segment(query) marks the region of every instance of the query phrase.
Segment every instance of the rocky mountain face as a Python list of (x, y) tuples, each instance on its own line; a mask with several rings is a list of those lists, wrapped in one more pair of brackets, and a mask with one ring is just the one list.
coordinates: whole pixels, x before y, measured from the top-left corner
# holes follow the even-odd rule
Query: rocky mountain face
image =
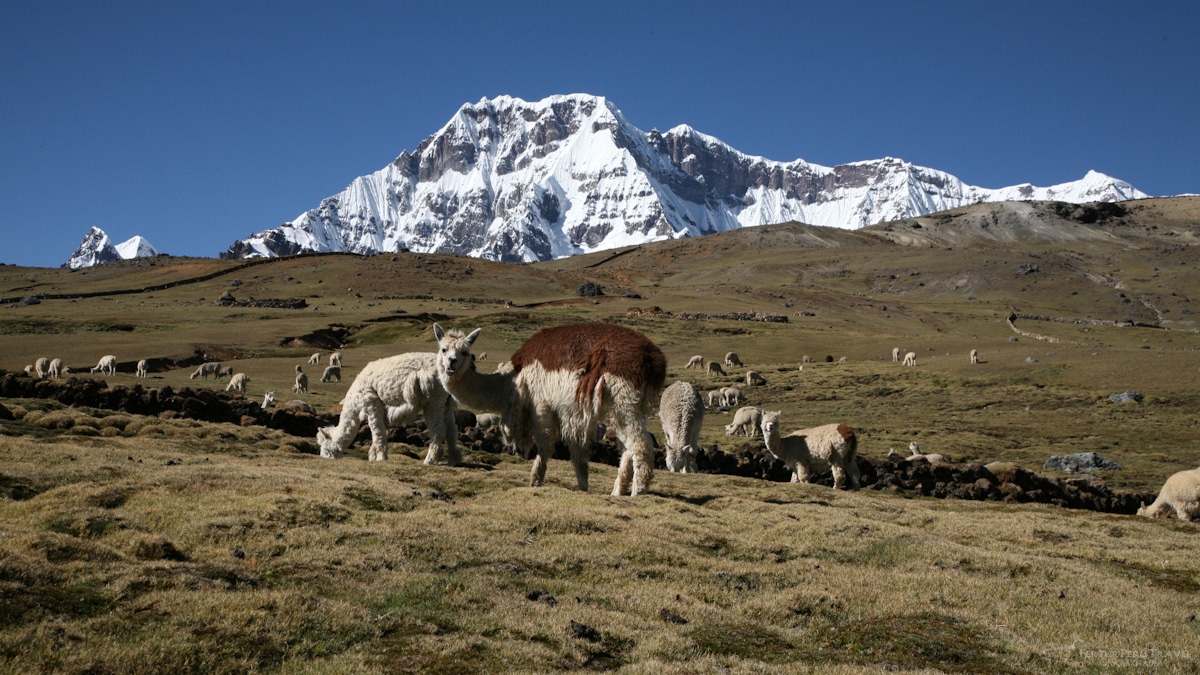
[(997, 189), (968, 186), (950, 174), (891, 158), (826, 167), (797, 160), (785, 163), (747, 155), (687, 126), (644, 132), (631, 125), (614, 105), (600, 96), (574, 95), (552, 97), (533, 103), (506, 96), (463, 106), (441, 130), (375, 173), (361, 177), (294, 220), (232, 244), (221, 258), (271, 257), (305, 252), (342, 251), (365, 254), (403, 250), (444, 253), (513, 262), (544, 260), (657, 240), (697, 236), (749, 226), (792, 221), (851, 229), (982, 202), (1044, 200), (1071, 202), (1111, 202), (1148, 197), (1127, 183), (1093, 171), (1079, 181), (1043, 188), (1027, 184)]
[(107, 234), (99, 227), (92, 227), (85, 236), (81, 244), (62, 267), (73, 269), (79, 269), (115, 260), (155, 256), (159, 254), (151, 243), (141, 236), (136, 236), (120, 244), (112, 244)]

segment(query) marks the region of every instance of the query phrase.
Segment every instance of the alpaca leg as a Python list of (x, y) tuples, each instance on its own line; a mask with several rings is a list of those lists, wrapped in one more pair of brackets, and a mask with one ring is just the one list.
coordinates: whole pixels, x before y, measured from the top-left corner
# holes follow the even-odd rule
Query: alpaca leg
[(690, 445), (684, 447), (684, 467), (682, 471), (685, 473), (698, 473), (697, 457), (698, 453), (697, 447)]
[(552, 456), (559, 436), (557, 418), (547, 406), (541, 406), (538, 410), (534, 420), (534, 434), (537, 447), (537, 456), (534, 461), (531, 471), (531, 487), (538, 487), (543, 485), (548, 462)]
[(616, 428), (617, 437), (625, 448), (618, 473), (617, 484), (614, 488), (614, 495), (619, 496), (624, 487), (629, 486), (629, 476), (626, 470), (627, 457), (632, 466), (632, 485), (630, 489), (630, 496), (635, 496), (646, 491), (653, 480), (653, 451), (648, 441), (648, 434), (645, 429), (643, 420), (635, 420), (621, 422)]
[(547, 463), (551, 453), (552, 446), (548, 447), (539, 444), (536, 450), (536, 454), (531, 471), (530, 483), (530, 487), (539, 487), (543, 485)]
[(388, 458), (387, 437), (387, 416), (386, 407), (380, 402), (376, 401), (366, 408), (367, 420), (372, 436), (372, 442), (368, 454), (368, 461), (382, 461)]
[(575, 472), (577, 480), (577, 484), (580, 491), (585, 492), (589, 491), (589, 463), (590, 455), (589, 448), (586, 442), (581, 445), (573, 443), (570, 449), (571, 455), (571, 459)]
[(850, 481), (850, 488), (856, 490), (860, 488), (861, 473), (857, 464), (856, 457), (851, 457), (848, 462), (846, 469), (846, 473)]
[(673, 472), (677, 472), (681, 471), (679, 458), (679, 454), (674, 447), (668, 445), (665, 454), (665, 464), (668, 471)]
[(834, 489), (845, 489), (846, 475), (844, 470), (839, 465), (832, 465), (831, 469), (834, 479)]
[(632, 482), (634, 470), (631, 451), (628, 448), (622, 453), (620, 461), (617, 475), (611, 496), (621, 496), (628, 491)]
[(463, 459), (461, 450), (458, 444), (458, 430), (455, 418), (455, 406), (452, 399), (448, 398), (443, 410), (443, 417), (445, 421), (445, 428), (444, 435), (447, 452), (447, 462), (448, 466), (457, 466), (461, 464)]

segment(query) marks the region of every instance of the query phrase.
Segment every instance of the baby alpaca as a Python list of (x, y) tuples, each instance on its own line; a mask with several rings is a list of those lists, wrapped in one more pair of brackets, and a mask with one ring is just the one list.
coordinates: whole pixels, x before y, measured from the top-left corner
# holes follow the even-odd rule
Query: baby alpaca
[(320, 356), (321, 356), (320, 352), (314, 352), (309, 358), (307, 363), (310, 365), (319, 365), (320, 361)]
[(237, 373), (231, 377), (230, 381), (224, 391), (236, 391), (245, 395), (249, 380), (248, 376), (244, 373)]
[(732, 423), (725, 426), (725, 431), (727, 436), (736, 435), (743, 435), (751, 437), (755, 437), (761, 424), (762, 413), (759, 408), (752, 406), (746, 406), (741, 408), (736, 412)]
[(1200, 521), (1200, 468), (1177, 472), (1167, 479), (1154, 502), (1149, 507), (1142, 503), (1136, 515), (1154, 518), (1160, 517), (1173, 510), (1177, 519), (1188, 521)]
[(296, 375), (293, 387), (293, 393), (308, 393), (308, 379), (307, 374), (303, 373), (301, 365), (296, 365)]
[(342, 366), (342, 355), (341, 351), (336, 351), (338, 352), (331, 353), (329, 357), (329, 366)]
[(62, 359), (56, 358), (50, 361), (47, 372), (47, 377), (54, 379), (59, 379), (63, 377), (65, 373), (65, 370)]
[(905, 354), (902, 366), (916, 366), (916, 356), (915, 352), (910, 351)]
[(117, 359), (114, 355), (107, 355), (102, 357), (97, 365), (91, 369), (91, 373), (95, 373), (99, 370), (102, 374), (115, 375), (116, 371)]
[(660, 403), (659, 415), (665, 437), (666, 468), (671, 472), (696, 473), (698, 469), (696, 458), (699, 450), (699, 438), (704, 417), (704, 405), (699, 392), (693, 384), (677, 380), (664, 391)]
[(834, 488), (844, 489), (848, 477), (851, 489), (859, 488), (859, 471), (857, 465), (857, 439), (854, 431), (846, 425), (832, 424), (795, 431), (785, 437), (780, 435), (780, 411), (763, 412), (761, 426), (768, 451), (774, 456), (784, 462), (786, 467), (792, 471), (792, 482), (810, 482), (815, 475), (827, 469), (831, 469), (834, 477)]
[(894, 347), (892, 351), (892, 362), (899, 362), (900, 358), (899, 354), (900, 350), (899, 347)]

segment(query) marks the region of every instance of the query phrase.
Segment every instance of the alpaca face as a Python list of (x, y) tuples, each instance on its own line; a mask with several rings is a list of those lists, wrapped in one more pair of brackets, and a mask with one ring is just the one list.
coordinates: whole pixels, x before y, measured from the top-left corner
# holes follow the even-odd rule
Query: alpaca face
[(781, 415), (781, 411), (776, 411), (772, 412), (764, 412), (761, 423), (761, 429), (765, 437), (769, 437), (773, 433), (777, 431)]
[(439, 372), (448, 378), (461, 371), (470, 367), (473, 362), (471, 354), (471, 348), (482, 329), (477, 329), (465, 336), (461, 331), (453, 330), (446, 332), (436, 322), (433, 329), (438, 340), (439, 351), (437, 360)]

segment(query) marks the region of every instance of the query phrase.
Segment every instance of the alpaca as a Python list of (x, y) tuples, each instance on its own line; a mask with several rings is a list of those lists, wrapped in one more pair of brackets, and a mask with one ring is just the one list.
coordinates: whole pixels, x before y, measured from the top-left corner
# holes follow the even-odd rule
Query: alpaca
[(901, 455), (892, 448), (889, 448), (887, 458), (895, 462), (924, 462), (933, 463), (935, 462), (948, 463), (949, 461), (945, 455), (935, 453), (925, 454), (921, 452), (918, 444), (914, 441), (909, 444), (910, 455), (906, 457)]
[(329, 366), (342, 366), (342, 355), (341, 351), (337, 351), (330, 354), (329, 359)]
[(334, 381), (341, 382), (341, 366), (327, 366), (325, 369), (321, 377), (321, 383)]
[(1200, 468), (1177, 472), (1167, 479), (1154, 502), (1149, 507), (1142, 503), (1136, 515), (1156, 518), (1172, 510), (1179, 520), (1193, 521), (1200, 520)]
[(264, 392), (264, 398), (263, 402), (260, 407), (264, 410), (270, 407), (276, 402), (275, 393), (273, 390)]
[(711, 376), (722, 375), (726, 374), (721, 364), (715, 361), (708, 361), (706, 368), (706, 373)]
[(218, 362), (207, 362), (200, 365), (195, 372), (190, 375), (190, 379), (194, 379), (200, 377), (207, 379), (209, 375), (216, 376), (219, 372), (222, 365)]
[(900, 347), (894, 347), (892, 351), (892, 362), (900, 362)]
[(684, 368), (689, 369), (694, 367), (699, 368), (703, 368), (705, 365), (704, 359), (702, 355), (693, 355), (688, 361)]
[[(295, 413), (301, 412), (315, 415), (317, 411), (315, 407), (308, 403), (301, 400), (293, 399), (278, 405), (278, 408)], [(260, 408), (265, 410), (271, 406), (276, 404), (275, 391), (267, 391), (264, 396), (264, 401)]]
[(232, 376), (225, 390), (226, 391), (236, 391), (242, 394), (245, 394), (249, 383), (249, 377), (244, 373), (237, 373)]
[(320, 352), (315, 352), (308, 358), (307, 365), (319, 365), (321, 356)]
[(740, 403), (746, 402), (747, 399), (740, 389), (736, 387), (726, 387), (721, 389), (721, 399), (723, 407), (731, 407)]
[(844, 489), (848, 477), (851, 489), (859, 488), (859, 470), (857, 466), (857, 439), (854, 431), (845, 425), (835, 423), (813, 428), (795, 431), (786, 436), (780, 437), (780, 411), (767, 412), (763, 411), (761, 426), (768, 451), (783, 462), (792, 472), (792, 482), (809, 482), (819, 473), (828, 468), (832, 470), (834, 477), (834, 488)]
[(495, 426), (500, 426), (502, 423), (502, 416), (494, 413), (484, 413), (476, 415), (476, 420), (475, 427), (480, 430), (489, 428)]
[(665, 437), (665, 461), (667, 469), (672, 472), (689, 473), (698, 473), (697, 456), (699, 449), (699, 438), (704, 418), (704, 404), (699, 392), (693, 384), (677, 380), (664, 391), (660, 401), (659, 414)]
[(762, 413), (759, 408), (752, 406), (746, 406), (741, 408), (737, 411), (731, 424), (725, 426), (725, 431), (727, 436), (736, 435), (743, 435), (751, 437), (755, 437), (761, 422)]
[(308, 393), (308, 379), (307, 374), (303, 373), (300, 365), (296, 365), (296, 374), (292, 390), (295, 393), (299, 393), (303, 394)]
[(979, 363), (979, 359), (978, 352), (975, 348), (970, 351), (970, 364), (974, 365)]
[(723, 403), (721, 388), (708, 392), (707, 396), (708, 408), (720, 407)]
[(148, 364), (146, 359), (142, 359), (137, 362), (136, 371), (136, 377), (141, 378), (148, 378)]
[(429, 353), (405, 353), (369, 362), (358, 374), (346, 392), (338, 426), (320, 428), (316, 436), (322, 457), (339, 459), (355, 437), (364, 419), (371, 430), (372, 443), (368, 452), (368, 461), (383, 461), (388, 459), (387, 427), (399, 425), (421, 413), (429, 430), (431, 439), (424, 463), (432, 464), (440, 459), (444, 447), (447, 453), (447, 463), (453, 467), (462, 461), (457, 442), (458, 433), (454, 416), (456, 404), (438, 378), (438, 355)]
[(724, 364), (727, 367), (743, 367), (743, 364), (738, 356), (735, 352), (729, 352), (725, 355)]
[(233, 378), (234, 370), (233, 366), (226, 366), (218, 369), (215, 377), (219, 380), (225, 377)]
[(767, 383), (766, 379), (757, 371), (750, 370), (746, 372), (745, 382), (746, 386), (757, 386), (766, 385)]
[(45, 379), (47, 376), (50, 359), (46, 357), (42, 357), (35, 360), (34, 369), (37, 375), (38, 379)]
[(538, 451), (531, 472), (531, 487), (543, 485), (547, 463), (558, 440), (569, 447), (579, 489), (588, 490), (588, 450), (600, 422), (605, 420), (624, 448), (612, 494), (617, 497), (628, 491), (631, 497), (646, 491), (652, 481), (654, 457), (645, 421), (665, 386), (667, 364), (662, 351), (642, 334), (616, 324), (597, 323), (560, 326), (544, 329), (529, 338), (513, 356), (509, 367), (488, 376), (476, 371), (470, 351), (482, 328), (464, 336), (460, 331), (444, 332), (438, 323), (433, 326), (439, 345), (437, 367), (443, 384), (465, 408), (502, 414), (508, 438), (526, 454), (535, 445)]
[(916, 366), (916, 356), (915, 352), (910, 351), (905, 354), (902, 364), (904, 366)]
[(486, 352), (480, 352), (479, 354), (475, 356), (476, 360), (479, 361), (484, 361), (488, 359), (488, 353)]
[(95, 367), (91, 368), (91, 373), (95, 374), (98, 370), (103, 374), (115, 375), (116, 371), (117, 359), (115, 355), (104, 355)]
[(807, 355), (803, 355), (801, 361), (802, 364), (807, 364), (814, 363), (814, 359), (811, 356)]
[(61, 379), (65, 374), (66, 369), (61, 358), (55, 358), (49, 362), (47, 373), (47, 377), (54, 379)]

